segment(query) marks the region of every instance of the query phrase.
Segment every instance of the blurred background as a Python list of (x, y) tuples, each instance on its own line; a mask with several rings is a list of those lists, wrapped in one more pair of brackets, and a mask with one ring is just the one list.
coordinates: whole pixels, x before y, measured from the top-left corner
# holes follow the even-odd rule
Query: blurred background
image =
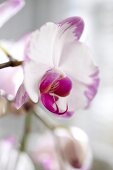
[[(15, 16), (11, 19), (4, 25), (0, 31), (0, 39), (17, 39), (21, 37), (28, 32), (30, 32), (38, 28), (46, 22), (49, 21), (57, 22), (61, 20), (70, 16), (80, 16), (84, 19), (85, 23), (85, 29), (80, 41), (83, 41), (90, 46), (94, 57), (96, 61), (100, 68), (100, 76), (101, 80), (99, 90), (97, 95), (91, 105), (89, 110), (83, 111), (78, 112), (73, 118), (65, 121), (59, 119), (57, 120), (49, 114), (49, 118), (56, 123), (74, 125), (81, 128), (88, 134), (93, 152), (94, 156), (93, 170), (113, 170), (113, 163), (112, 159), (113, 155), (113, 0), (50, 0), (26, 0), (26, 6)], [(0, 119), (0, 138), (7, 135), (11, 134), (15, 134), (19, 138), (21, 138), (24, 121), (24, 116), (19, 116), (9, 115)], [(38, 126), (33, 129), (35, 130), (39, 129)], [(0, 3), (5, 1), (4, 0), (0, 0)], [(8, 127), (10, 124), (10, 128)]]

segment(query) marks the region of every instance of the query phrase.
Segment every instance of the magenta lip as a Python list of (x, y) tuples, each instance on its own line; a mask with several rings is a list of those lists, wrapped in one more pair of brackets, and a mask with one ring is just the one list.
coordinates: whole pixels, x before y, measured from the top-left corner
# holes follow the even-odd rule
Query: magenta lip
[(41, 97), (41, 101), (43, 105), (44, 105), (46, 109), (53, 113), (57, 114), (58, 115), (68, 115), (68, 116), (72, 115), (72, 112), (69, 112), (68, 109), (68, 104), (66, 104), (66, 108), (65, 110), (61, 110), (58, 105), (57, 102), (59, 99), (59, 97), (64, 97), (68, 96), (72, 88), (72, 83), (70, 79), (66, 76), (64, 76), (61, 74), (53, 70), (49, 70), (43, 77), (41, 81), (39, 89), (40, 89)]

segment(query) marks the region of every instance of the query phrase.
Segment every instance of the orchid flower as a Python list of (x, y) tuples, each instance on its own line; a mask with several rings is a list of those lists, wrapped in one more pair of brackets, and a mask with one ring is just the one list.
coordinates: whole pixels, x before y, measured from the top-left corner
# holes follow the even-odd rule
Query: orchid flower
[[(42, 105), (47, 110), (57, 115), (67, 116), (68, 117), (72, 115), (76, 110), (81, 109), (87, 108), (92, 100), (96, 94), (99, 83), (98, 72), (99, 74), (98, 68), (92, 59), (92, 56), (87, 46), (79, 41), (84, 28), (84, 24), (83, 20), (79, 17), (72, 17), (62, 21), (58, 24), (52, 23), (47, 23), (38, 30), (37, 30), (31, 34), (30, 39), (25, 51), (26, 60), (24, 63), (24, 85), (27, 93), (31, 100), (36, 103), (39, 101)], [(24, 99), (18, 95), (25, 94), (20, 90), (17, 96), (17, 101), (22, 98), (22, 104)], [(21, 101), (17, 102), (21, 105)], [(17, 107), (21, 107), (18, 104)]]
[(27, 154), (23, 152), (20, 152), (15, 149), (15, 145), (16, 141), (14, 137), (9, 137), (5, 139), (2, 139), (0, 142), (0, 169), (3, 170), (16, 170), (14, 169), (19, 170), (26, 170), (24, 169), (31, 170), (35, 170), (34, 166), (31, 160)]
[[(0, 80), (1, 78), (0, 85), (0, 91), (1, 95), (5, 92), (6, 95), (13, 96), (14, 99), (16, 92), (21, 83), (23, 77), (22, 74), (22, 69), (18, 67), (16, 68), (7, 68), (0, 70)], [(18, 12), (22, 9), (25, 3), (25, 1), (23, 0), (8, 0), (1, 4), (0, 5), (0, 18), (1, 18), (0, 22), (0, 26), (1, 28), (4, 24), (5, 23)], [(25, 41), (21, 40), (15, 43), (14, 42), (2, 41), (1, 39), (0, 44), (0, 63), (3, 63), (7, 61), (8, 60), (6, 55), (3, 51), (2, 48), (10, 52), (8, 53), (13, 57), (17, 59), (21, 59), (24, 55), (23, 54), (23, 46), (24, 48), (23, 42)], [(17, 80), (18, 77), (22, 77), (21, 78)], [(18, 55), (18, 58), (17, 57)]]
[[(4, 94), (6, 95), (6, 97), (13, 99), (15, 98), (17, 91), (22, 83), (23, 81), (23, 70), (21, 66), (17, 66), (19, 67), (15, 67), (0, 69), (0, 76), (1, 80), (0, 85), (0, 89), (1, 95)], [(15, 42), (11, 41), (5, 41), (1, 40), (0, 43), (0, 48), (1, 46), (0, 53), (1, 58), (0, 61), (2, 63), (7, 62), (8, 60), (6, 55), (2, 49), (2, 48), (6, 50), (12, 57), (12, 58), (22, 61), (24, 57), (24, 49), (26, 44), (27, 38), (27, 36), (26, 36), (21, 39)]]
[(58, 170), (62, 169), (69, 170), (88, 170), (91, 168), (92, 162), (92, 153), (90, 148), (89, 141), (87, 134), (82, 130), (76, 127), (71, 127), (67, 130), (68, 129), (57, 127), (54, 132), (57, 138), (58, 142), (56, 145), (56, 138), (47, 132), (43, 134), (38, 135), (36, 134), (30, 134), (29, 139), (27, 145), (27, 151), (30, 155), (35, 164), (38, 165), (40, 164), (43, 170)]
[(66, 160), (67, 164), (66, 166), (69, 167), (70, 170), (72, 169), (81, 170), (89, 170), (91, 168), (92, 162), (92, 154), (90, 146), (88, 137), (86, 133), (82, 130), (80, 128), (74, 127), (69, 127), (69, 129), (68, 130), (64, 128), (57, 128), (55, 131), (56, 134), (59, 140), (59, 143), (61, 150), (62, 155), (65, 160)]
[(38, 135), (40, 134), (34, 134), (34, 133), (29, 135), (29, 137), (27, 145), (26, 144), (27, 151), (31, 157), (36, 166), (40, 166), (42, 170), (60, 170), (61, 167), (60, 166), (58, 157), (60, 156), (57, 153), (55, 145), (53, 136), (49, 133), (48, 132), (46, 133)]

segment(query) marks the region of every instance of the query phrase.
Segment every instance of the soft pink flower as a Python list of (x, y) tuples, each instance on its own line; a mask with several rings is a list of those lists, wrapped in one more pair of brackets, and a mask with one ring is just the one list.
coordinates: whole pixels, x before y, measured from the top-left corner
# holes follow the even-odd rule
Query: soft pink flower
[[(16, 68), (5, 68), (0, 70), (0, 91), (1, 95), (7, 95), (7, 97), (10, 96), (14, 98), (15, 94), (16, 96), (16, 91), (17, 91), (19, 87), (22, 82), (23, 78), (23, 73), (22, 68), (18, 67)], [(1, 4), (0, 5), (0, 27), (1, 27), (12, 17), (18, 12), (22, 9), (25, 3), (25, 1), (23, 0), (8, 0)], [(15, 42), (5, 41), (0, 40), (0, 46), (1, 47), (8, 51), (10, 55), (12, 55), (13, 58), (21, 60), (23, 58), (24, 54), (24, 45), (25, 39), (23, 39), (19, 41), (14, 43)], [(4, 53), (1, 48), (0, 49), (0, 63), (3, 63), (8, 61), (7, 57)]]
[(70, 166), (66, 165), (68, 166), (70, 170), (72, 169), (81, 170), (89, 170), (91, 168), (92, 160), (92, 153), (90, 147), (89, 140), (87, 135), (84, 131), (79, 128), (75, 127), (70, 127), (68, 130), (64, 128), (57, 128), (55, 132), (58, 137), (59, 144), (61, 147), (61, 152), (64, 158), (69, 165)]
[[(0, 85), (0, 89), (1, 95), (4, 94), (8, 97), (11, 97), (13, 99), (15, 98), (17, 91), (22, 83), (23, 81), (23, 68), (20, 66), (16, 67), (12, 67), (1, 69), (0, 70), (0, 80), (1, 78)], [(26, 41), (26, 37), (24, 37), (16, 42), (6, 41), (0, 41), (0, 47), (1, 47), (8, 51), (8, 52), (13, 58), (22, 61), (24, 57), (24, 52)], [(0, 63), (3, 63), (8, 61), (8, 59), (6, 55), (2, 50), (1, 48), (0, 50), (0, 54), (1, 58), (0, 59)]]
[(42, 167), (43, 170), (60, 170), (60, 166), (59, 164), (58, 157), (54, 141), (54, 138), (48, 133), (43, 133), (45, 134), (37, 135), (33, 134), (29, 137), (29, 141), (27, 147), (29, 149), (27, 149), (32, 158), (32, 159), (36, 165)]
[[(82, 19), (78, 17), (72, 17), (63, 21), (58, 24), (52, 23), (48, 23), (43, 26), (38, 30), (32, 33), (29, 42), (27, 46), (25, 55), (27, 60), (24, 64), (24, 82), (25, 88), (28, 94), (31, 99), (35, 103), (39, 101), (47, 110), (55, 114), (65, 116), (71, 116), (76, 110), (81, 109), (87, 108), (92, 100), (96, 94), (99, 83), (98, 72), (98, 68), (92, 60), (92, 56), (87, 46), (80, 42), (79, 39), (83, 31), (84, 23)], [(19, 102), (21, 106), (21, 101), (19, 101)], [(19, 99), (17, 94), (18, 101)]]
[(69, 170), (88, 170), (91, 168), (92, 160), (92, 154), (90, 149), (88, 137), (85, 132), (80, 129), (75, 127), (72, 127), (68, 129), (68, 130), (64, 128), (57, 128), (55, 131), (56, 137), (57, 135), (57, 141), (56, 138), (48, 133), (45, 133), (40, 135), (36, 135), (32, 134), (29, 139), (28, 146), (27, 144), (28, 151), (32, 158), (35, 163), (36, 164), (41, 166), (43, 170), (58, 170), (62, 169)]
[(16, 139), (13, 137), (8, 137), (10, 138), (2, 139), (0, 142), (0, 170), (15, 170), (16, 167), (16, 170), (35, 170), (34, 166), (31, 160), (28, 155), (24, 152), (21, 152), (16, 149), (15, 150)]

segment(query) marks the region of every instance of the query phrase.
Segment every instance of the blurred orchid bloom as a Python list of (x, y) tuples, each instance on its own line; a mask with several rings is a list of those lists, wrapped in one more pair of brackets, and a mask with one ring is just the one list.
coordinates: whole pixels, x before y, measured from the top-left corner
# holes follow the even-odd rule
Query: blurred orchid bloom
[[(9, 96), (14, 98), (15, 95), (18, 88), (22, 82), (23, 76), (22, 69), (18, 67), (16, 68), (7, 68), (0, 70), (0, 80), (1, 78), (0, 85), (0, 91), (1, 95), (5, 95), (3, 94), (9, 95)], [(1, 4), (0, 5), (0, 18), (1, 18), (0, 22), (0, 26), (1, 28), (4, 24), (6, 22), (18, 12), (22, 9), (25, 3), (25, 1), (23, 0), (8, 0)], [(23, 40), (15, 43), (13, 42), (0, 41), (0, 63), (3, 63), (8, 61), (6, 54), (3, 52), (2, 48), (3, 48), (9, 52), (14, 58), (21, 60), (21, 57), (23, 57), (23, 48), (24, 50), (23, 42), (24, 42)], [(17, 57), (18, 55), (18, 59)]]
[[(31, 156), (33, 161), (38, 165), (40, 164), (42, 168), (42, 170), (58, 170), (62, 169), (69, 170), (88, 170), (91, 168), (92, 160), (92, 153), (90, 149), (88, 137), (85, 132), (78, 128), (74, 127), (70, 127), (68, 130), (63, 128), (56, 128), (55, 133), (57, 137), (57, 142), (56, 139), (48, 133), (43, 134), (39, 135), (32, 134), (29, 138), (28, 144), (27, 145), (28, 151)], [(62, 163), (61, 161), (62, 159)]]
[(76, 127), (71, 127), (67, 130), (63, 128), (57, 128), (55, 131), (55, 132), (59, 139), (59, 143), (61, 150), (61, 152), (63, 156), (67, 163), (67, 165), (65, 166), (70, 167), (67, 169), (72, 170), (70, 169), (83, 170), (90, 170), (92, 162), (92, 154), (89, 143), (88, 137), (84, 131)]
[(31, 160), (27, 154), (26, 153), (17, 151), (14, 147), (15, 146), (15, 142), (16, 142), (14, 138), (13, 137), (9, 137), (9, 138), (1, 140), (0, 143), (0, 169), (3, 170), (26, 170), (24, 169), (31, 170), (35, 170), (34, 166)]
[[(17, 91), (22, 83), (23, 81), (23, 68), (20, 66), (17, 67), (0, 69), (0, 79), (1, 77), (0, 85), (1, 95), (4, 94), (8, 97), (12, 99), (14, 99), (16, 95)], [(16, 42), (6, 41), (0, 41), (0, 54), (1, 58), (0, 59), (0, 63), (3, 63), (8, 61), (8, 59), (6, 55), (3, 51), (2, 48), (6, 50), (12, 57), (13, 58), (21, 61), (22, 60), (24, 59), (24, 51), (26, 43), (28, 37), (26, 34), (26, 36)]]
[[(99, 73), (98, 67), (94, 63), (88, 47), (79, 41), (81, 35), (84, 27), (84, 23), (82, 19), (78, 17), (72, 17), (62, 21), (58, 24), (52, 23), (47, 23), (38, 30), (32, 33), (28, 44), (26, 50), (26, 61), (24, 64), (24, 82), (25, 88), (28, 94), (32, 101), (36, 103), (36, 102), (40, 101), (43, 106), (49, 111), (57, 115), (61, 115), (65, 117), (71, 116), (75, 111), (79, 109), (83, 109), (87, 108), (96, 94), (99, 83), (98, 73)], [(17, 101), (20, 99), (18, 96), (21, 92), (20, 90), (17, 97)], [(21, 106), (21, 101), (18, 102)], [(20, 107), (19, 105), (16, 107)], [(22, 102), (23, 104), (23, 97)]]
[(25, 4), (25, 1), (23, 0), (8, 0), (4, 2), (5, 3), (0, 4), (0, 26), (1, 28), (4, 24), (5, 23), (19, 11), (22, 9)]
[(27, 150), (30, 155), (32, 158), (32, 159), (36, 165), (36, 166), (40, 166), (41, 168), (41, 170), (60, 170), (60, 165), (58, 159), (58, 157), (54, 141), (54, 139), (49, 133), (45, 133), (40, 135), (35, 134), (31, 134), (29, 137), (28, 143), (27, 146)]

